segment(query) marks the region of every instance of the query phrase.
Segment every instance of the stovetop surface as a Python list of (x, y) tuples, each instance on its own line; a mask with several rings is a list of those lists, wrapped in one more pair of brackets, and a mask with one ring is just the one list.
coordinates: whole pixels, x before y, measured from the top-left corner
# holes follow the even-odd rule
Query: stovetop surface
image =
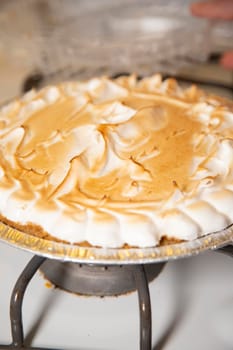
[[(199, 256), (168, 263), (159, 277), (150, 284), (150, 288), (152, 308), (152, 322), (153, 344), (160, 344), (156, 349), (170, 350), (187, 349), (192, 350), (197, 349), (228, 350), (232, 349), (233, 339), (232, 328), (233, 296), (232, 259), (216, 252), (208, 252)], [(117, 297), (108, 297), (102, 298), (77, 296), (49, 287), (43, 277), (38, 273), (31, 283), (25, 296), (23, 309), (25, 333), (28, 342), (32, 341), (34, 346), (54, 347), (59, 349), (94, 350), (116, 350), (121, 349), (134, 350), (138, 348), (139, 334), (139, 317), (136, 293)], [(3, 244), (0, 244), (0, 343), (10, 343), (10, 326), (8, 312), (11, 291), (17, 277), (32, 255)]]

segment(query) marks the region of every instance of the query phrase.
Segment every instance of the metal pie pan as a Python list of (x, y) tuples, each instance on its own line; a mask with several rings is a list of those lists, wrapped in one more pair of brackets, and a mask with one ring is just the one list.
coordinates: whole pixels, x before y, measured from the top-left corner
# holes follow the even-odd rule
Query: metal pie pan
[(101, 264), (111, 265), (134, 264), (141, 264), (161, 262), (192, 256), (208, 250), (218, 249), (233, 242), (233, 224), (222, 231), (215, 232), (194, 240), (186, 242), (149, 248), (107, 248), (85, 247), (74, 245), (61, 243), (36, 237), (15, 229), (1, 222), (0, 223), (0, 241), (7, 243), (15, 247), (32, 253), (41, 256), (62, 261), (68, 261), (78, 263)]

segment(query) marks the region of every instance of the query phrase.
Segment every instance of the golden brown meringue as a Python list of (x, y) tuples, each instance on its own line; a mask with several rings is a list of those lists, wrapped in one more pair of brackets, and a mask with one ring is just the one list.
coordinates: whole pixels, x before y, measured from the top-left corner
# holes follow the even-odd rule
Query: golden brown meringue
[(40, 92), (31, 91), (20, 99), (0, 109), (0, 214), (2, 219), (24, 228), (36, 226), (39, 235), (42, 231), (57, 239), (73, 243), (87, 242), (92, 245), (106, 247), (120, 247), (124, 244), (141, 247), (155, 246), (165, 237), (187, 240), (222, 229), (233, 221), (233, 212), (229, 211), (229, 205), (233, 204), (233, 109), (230, 102), (208, 95), (194, 87), (183, 89), (172, 78), (163, 82), (159, 74), (139, 81), (133, 76), (115, 79), (97, 78), (84, 82), (69, 82), (43, 88)]

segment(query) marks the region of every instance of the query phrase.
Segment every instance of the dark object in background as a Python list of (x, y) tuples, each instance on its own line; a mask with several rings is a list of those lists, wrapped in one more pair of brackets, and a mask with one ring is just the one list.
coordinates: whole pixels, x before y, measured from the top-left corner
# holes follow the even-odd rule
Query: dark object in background
[(43, 74), (38, 72), (39, 73), (33, 73), (27, 77), (26, 78), (23, 83), (22, 85), (22, 89), (21, 89), (23, 93), (25, 93), (29, 91), (34, 88), (39, 88), (44, 79), (44, 75)]

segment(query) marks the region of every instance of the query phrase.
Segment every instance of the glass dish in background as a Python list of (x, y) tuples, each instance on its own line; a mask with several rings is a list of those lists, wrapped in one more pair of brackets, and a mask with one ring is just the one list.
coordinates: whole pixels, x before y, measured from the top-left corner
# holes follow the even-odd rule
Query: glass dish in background
[(112, 1), (102, 0), (53, 0), (2, 0), (0, 7), (0, 28), (1, 34), (0, 55), (4, 55), (16, 65), (24, 65), (35, 71), (38, 70), (55, 81), (68, 79), (75, 74), (75, 78), (88, 78), (94, 75), (112, 75), (124, 72), (135, 72), (140, 75), (146, 75), (158, 72), (169, 74), (174, 74), (182, 67), (207, 60), (210, 54), (220, 49), (226, 49), (233, 40), (233, 29), (229, 23), (215, 22), (192, 17), (189, 12), (189, 6), (192, 1), (176, 0), (153, 1), (125, 0)]

